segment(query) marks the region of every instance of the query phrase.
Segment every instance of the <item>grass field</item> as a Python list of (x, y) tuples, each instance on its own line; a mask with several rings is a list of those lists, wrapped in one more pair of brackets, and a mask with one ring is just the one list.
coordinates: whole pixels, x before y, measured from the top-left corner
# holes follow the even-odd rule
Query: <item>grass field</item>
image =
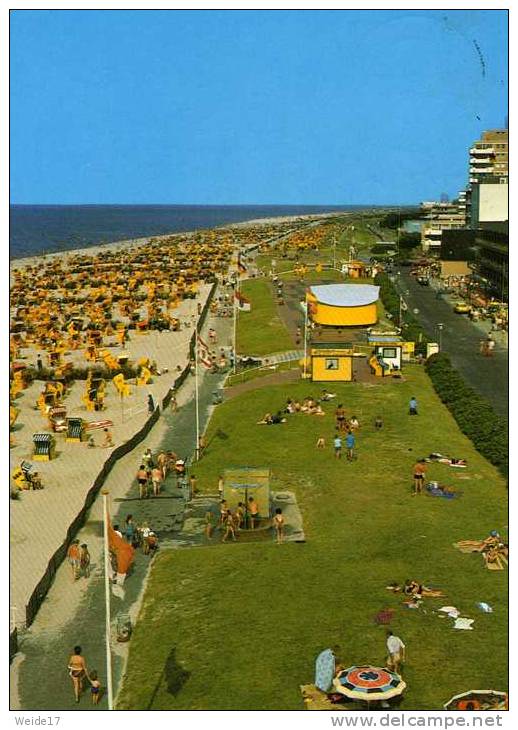
[(256, 355), (265, 355), (294, 349), (294, 343), (287, 330), (277, 313), (275, 304), (273, 300), (269, 283), (265, 279), (245, 280), (241, 288), (241, 293), (251, 301), (251, 312), (239, 312), (237, 330), (237, 354)]
[[(315, 657), (323, 648), (340, 645), (339, 656), (345, 663), (385, 663), (385, 628), (374, 623), (376, 612), (389, 607), (396, 611), (390, 628), (407, 644), (407, 661), (402, 672), (408, 686), (400, 709), (438, 710), (452, 695), (474, 688), (507, 689), (507, 572), (488, 572), (480, 555), (461, 554), (451, 544), (460, 539), (482, 539), (494, 528), (507, 537), (507, 490), (498, 472), (475, 451), (436, 396), (423, 369), (413, 366), (405, 368), (406, 381), (375, 385), (341, 384), (331, 388), (339, 395), (322, 418), (300, 414), (288, 417), (288, 423), (271, 428), (254, 425), (259, 417), (282, 406), (287, 396), (317, 395), (321, 387), (302, 382), (250, 391), (217, 407), (209, 425), (207, 454), (195, 469), (200, 489), (214, 494), (219, 472), (232, 465), (270, 466), (275, 487), (294, 490), (304, 518), (306, 544), (243, 543), (219, 544), (218, 537), (205, 547), (161, 552), (155, 560), (131, 643), (128, 666), (117, 709), (196, 710), (242, 710), (304, 709), (298, 685), (313, 682)], [(428, 476), (463, 492), (455, 501), (410, 494), (413, 460), (434, 450), (468, 459), (469, 468), (464, 471), (437, 464), (429, 465)], [(357, 462), (335, 461), (330, 444), (334, 430), (334, 404), (340, 402), (360, 419)], [(392, 581), (402, 582), (409, 577), (443, 589), (444, 599), (425, 599), (424, 610), (406, 610), (399, 597), (384, 589)], [(450, 618), (441, 618), (433, 609), (452, 604), (464, 615), (475, 619), (474, 631), (455, 631)], [(421, 414), (413, 419), (407, 415), (407, 400), (416, 394)], [(385, 427), (378, 433), (371, 424), (378, 413), (384, 417)], [(477, 609), (477, 601), (487, 601), (495, 611), (486, 615)], [(325, 451), (315, 450), (316, 438), (322, 434), (328, 440)]]

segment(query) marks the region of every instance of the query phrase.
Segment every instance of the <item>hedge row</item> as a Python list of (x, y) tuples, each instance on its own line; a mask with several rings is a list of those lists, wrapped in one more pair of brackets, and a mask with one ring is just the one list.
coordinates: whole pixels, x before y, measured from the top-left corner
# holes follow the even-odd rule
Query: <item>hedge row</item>
[[(378, 273), (374, 279), (375, 284), (380, 287), (380, 298), (386, 311), (399, 323), (400, 303), (400, 296), (389, 276), (384, 273)], [(406, 310), (403, 315), (403, 319), (402, 334), (406, 340), (415, 342), (415, 350), (416, 354), (426, 355), (426, 343), (428, 339), (423, 328), (413, 314)]]
[(451, 412), (461, 430), (473, 443), (478, 451), (506, 477), (508, 473), (508, 425), (505, 419), (496, 414), (489, 402), (480, 396), (467, 384), (451, 364), (450, 358), (444, 353), (438, 353), (431, 356), (426, 362), (426, 370), (439, 396)]

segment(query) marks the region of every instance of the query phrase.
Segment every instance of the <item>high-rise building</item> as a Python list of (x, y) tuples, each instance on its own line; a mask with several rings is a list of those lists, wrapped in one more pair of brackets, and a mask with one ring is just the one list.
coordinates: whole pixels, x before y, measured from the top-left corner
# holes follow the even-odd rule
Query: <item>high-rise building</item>
[(466, 224), (465, 211), (465, 204), (459, 201), (445, 202), (423, 202), (421, 205), (421, 218), (425, 220), (421, 227), (421, 245), (424, 252), (431, 253), (438, 253), (441, 247), (442, 235), (443, 230), (464, 228)]
[(482, 133), (481, 139), (475, 142), (469, 151), (470, 155), (469, 180), (470, 184), (485, 184), (489, 183), (508, 184), (508, 129), (489, 130)]
[(468, 225), (476, 230), (482, 223), (503, 222), (508, 220), (508, 179), (509, 175), (508, 152), (508, 129), (499, 130), (490, 130), (483, 132), (481, 139), (475, 142), (469, 151), (469, 185), (467, 191), (467, 213)]

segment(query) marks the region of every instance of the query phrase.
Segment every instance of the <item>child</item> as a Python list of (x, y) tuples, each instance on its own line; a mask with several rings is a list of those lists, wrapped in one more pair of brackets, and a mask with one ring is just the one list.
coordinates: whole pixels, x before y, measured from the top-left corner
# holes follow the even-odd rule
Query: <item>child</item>
[(81, 544), (80, 549), (80, 570), (83, 576), (87, 578), (90, 576), (90, 555), (88, 549), (87, 544)]
[(214, 528), (214, 521), (215, 517), (212, 511), (207, 511), (205, 515), (205, 535), (207, 539), (211, 539)]
[(94, 705), (98, 705), (100, 697), (101, 684), (98, 678), (98, 673), (94, 670), (92, 670), (89, 675), (89, 680), (91, 684), (91, 692), (92, 702)]
[(234, 515), (234, 519), (236, 531), (239, 532), (244, 522), (245, 518), (245, 507), (243, 503), (239, 502)]
[(236, 542), (236, 533), (235, 528), (234, 517), (229, 509), (228, 509), (225, 525), (225, 532), (222, 539), (222, 542), (226, 542), (229, 535)]
[(325, 447), (325, 438), (321, 436), (320, 436), (317, 441), (316, 444), (317, 449), (324, 449)]
[(380, 430), (383, 426), (383, 421), (381, 417), (382, 416), (377, 416), (374, 423), (376, 430)]
[(194, 473), (190, 475), (189, 480), (190, 489), (190, 493), (193, 497), (198, 491), (197, 486), (197, 480), (195, 475)]
[(333, 442), (335, 455), (335, 458), (339, 459), (341, 458), (342, 440), (338, 432), (335, 435)]
[(218, 495), (220, 499), (220, 501), (223, 500), (224, 482), (223, 476), (221, 474), (218, 479)]
[(273, 520), (273, 524), (275, 528), (276, 534), (277, 544), (282, 543), (284, 536), (284, 528), (285, 522), (284, 518), (282, 514), (282, 508), (276, 508), (275, 513)]
[(104, 428), (103, 433), (104, 431), (104, 436), (103, 447), (112, 447), (114, 446), (112, 433), (110, 432), (108, 428)]

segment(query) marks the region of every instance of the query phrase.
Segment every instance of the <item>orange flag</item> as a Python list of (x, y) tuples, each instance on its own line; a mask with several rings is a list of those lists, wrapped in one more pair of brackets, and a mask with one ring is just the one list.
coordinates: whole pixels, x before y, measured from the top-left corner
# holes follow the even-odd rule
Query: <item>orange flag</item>
[(115, 532), (109, 520), (108, 522), (108, 538), (110, 550), (114, 552), (116, 556), (117, 566), (117, 573), (126, 574), (134, 558), (134, 548)]

